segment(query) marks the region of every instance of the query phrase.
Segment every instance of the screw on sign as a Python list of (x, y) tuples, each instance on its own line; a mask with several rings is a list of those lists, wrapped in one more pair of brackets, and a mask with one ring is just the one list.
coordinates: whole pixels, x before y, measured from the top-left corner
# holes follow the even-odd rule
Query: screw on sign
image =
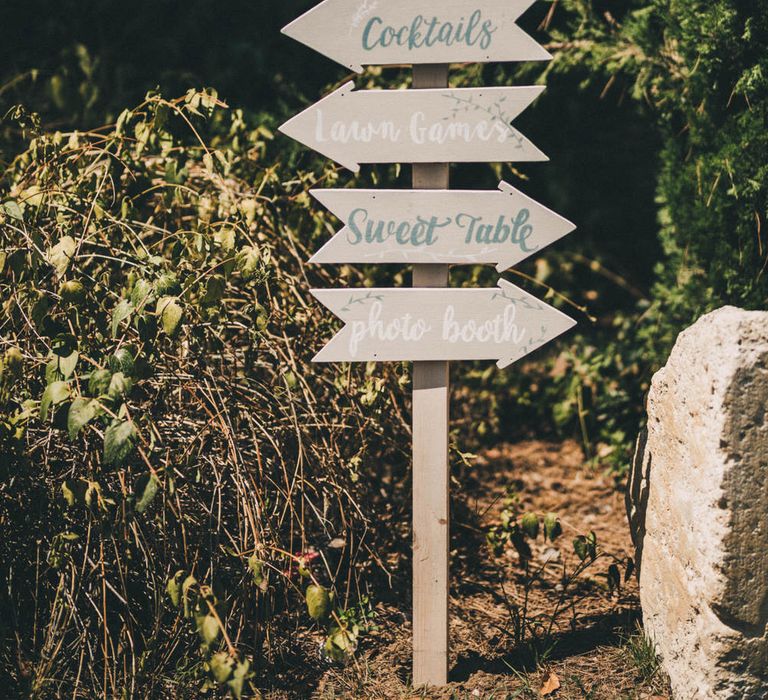
[(346, 324), (315, 358), (316, 362), (413, 361), (413, 684), (445, 685), (448, 673), (449, 501), (448, 444), (449, 394), (448, 365), (456, 360), (495, 360), (501, 369), (541, 347), (576, 324), (572, 319), (504, 280), (489, 289), (447, 289), (450, 264), (494, 264), (501, 273), (571, 232), (575, 226), (503, 181), (497, 191), (450, 191), (448, 162), (547, 161), (547, 157), (513, 127), (512, 121), (536, 99), (542, 87), (448, 88), (448, 64), (470, 62), (548, 60), (550, 55), (515, 24), (532, 0), (326, 0), (284, 28), (283, 32), (358, 73), (364, 65), (413, 64), (413, 91), (354, 90), (351, 81), (283, 125), (279, 130), (357, 173), (361, 163), (412, 163), (413, 190), (315, 190), (311, 194), (339, 217), (344, 227), (311, 258), (314, 263), (396, 263), (413, 265), (413, 289), (372, 288), (311, 290), (315, 297)]

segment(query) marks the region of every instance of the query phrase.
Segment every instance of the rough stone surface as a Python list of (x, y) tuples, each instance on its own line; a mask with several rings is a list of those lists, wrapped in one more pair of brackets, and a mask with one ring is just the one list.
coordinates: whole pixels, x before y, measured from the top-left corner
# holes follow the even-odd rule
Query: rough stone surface
[(657, 645), (665, 670), (669, 673), (675, 697), (681, 700), (737, 700), (768, 698), (768, 421), (768, 312), (747, 312), (727, 306), (704, 317), (680, 335), (666, 366), (654, 376), (648, 399), (648, 429), (639, 441), (628, 492), (628, 510), (638, 555), (641, 601), (646, 632)]

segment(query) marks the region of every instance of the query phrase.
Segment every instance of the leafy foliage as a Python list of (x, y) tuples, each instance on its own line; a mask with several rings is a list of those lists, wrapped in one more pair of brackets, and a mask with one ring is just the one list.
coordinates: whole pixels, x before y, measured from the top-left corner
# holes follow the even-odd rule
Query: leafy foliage
[[(1, 519), (14, 534), (1, 544), (4, 608), (17, 610), (11, 638), (27, 640), (18, 650), (6, 645), (3, 656), (36, 659), (31, 677), (17, 681), (36, 696), (71, 692), (78, 684), (109, 696), (132, 686), (140, 696), (151, 696), (162, 679), (197, 658), (194, 675), (203, 684), (216, 678), (238, 698), (250, 686), (255, 659), (264, 668), (281, 656), (284, 639), (267, 635), (277, 620), (303, 616), (304, 594), (294, 572), (295, 554), (315, 547), (324, 554), (313, 583), (327, 597), (339, 580), (357, 577), (379, 534), (368, 525), (382, 499), (378, 478), (381, 463), (396, 471), (404, 466), (402, 414), (379, 405), (401, 384), (402, 369), (362, 367), (339, 374), (307, 375), (302, 368), (334, 322), (308, 302), (307, 246), (327, 228), (323, 215), (310, 211), (306, 189), (320, 177), (332, 182), (336, 172), (304, 173), (284, 184), (267, 158), (272, 134), (265, 126), (247, 128), (241, 112), (226, 110), (213, 91), (193, 92), (172, 101), (152, 92), (139, 107), (122, 113), (113, 126), (91, 132), (48, 132), (12, 113), (8, 118), (28, 144), (3, 173), (0, 236), (0, 297), (2, 301), (2, 390), (0, 394), (0, 452), (2, 467)], [(196, 623), (197, 641), (170, 621), (162, 591)], [(245, 616), (255, 620), (255, 637), (235, 647), (225, 630)], [(84, 643), (79, 629), (106, 640), (106, 648), (64, 654), (61, 649)], [(153, 654), (167, 672), (147, 675), (126, 659)], [(345, 654), (355, 646), (339, 619), (328, 635)], [(311, 605), (318, 619), (332, 614), (325, 596)], [(348, 586), (334, 604), (344, 610), (355, 598)], [(48, 640), (44, 649), (31, 643), (35, 638)], [(368, 429), (371, 414), (379, 429)]]
[[(36, 696), (173, 695), (181, 687), (245, 695), (286, 658), (297, 621), (320, 636), (323, 659), (347, 661), (369, 623), (364, 587), (407, 550), (406, 366), (372, 366), (308, 374), (304, 370), (312, 354), (336, 326), (306, 295), (311, 285), (406, 284), (402, 270), (342, 267), (336, 277), (303, 265), (336, 224), (310, 201), (308, 189), (340, 183), (336, 169), (271, 136), (277, 120), (315, 98), (319, 87), (343, 76), (302, 49), (275, 43), (280, 25), (312, 4), (312, 0), (285, 3), (266, 14), (255, 4), (238, 2), (226, 13), (209, 0), (196, 0), (168, 27), (166, 7), (147, 2), (122, 23), (111, 17), (125, 3), (45, 3), (4, 3), (0, 13), (15, 30), (1, 49), (9, 70), (0, 85), (0, 366), (0, 519), (7, 533), (0, 547), (1, 606), (0, 659), (17, 694)], [(463, 448), (531, 432), (578, 434), (595, 462), (622, 473), (643, 416), (643, 396), (680, 330), (702, 313), (726, 303), (764, 308), (766, 288), (768, 6), (765, 1), (705, 0), (561, 0), (533, 8), (524, 20), (557, 56), (548, 68), (475, 66), (455, 70), (454, 84), (507, 84), (546, 79), (549, 91), (518, 124), (555, 157), (546, 171), (517, 166), (465, 167), (455, 173), (456, 187), (492, 187), (503, 176), (579, 224), (580, 233), (509, 274), (538, 295), (574, 310), (581, 332), (503, 374), (483, 365), (464, 368), (454, 390), (454, 439)], [(511, 511), (488, 538), (493, 551), (512, 551), (528, 566), (532, 541), (561, 542), (563, 526), (555, 515)], [(241, 109), (227, 109), (214, 90), (192, 90), (172, 101), (151, 88), (160, 83), (177, 93), (215, 79)], [(604, 558), (591, 532), (572, 539), (581, 570)], [(405, 87), (403, 71), (371, 69), (360, 80), (361, 87)], [(400, 168), (371, 168), (366, 185), (405, 185)], [(520, 639), (541, 633), (539, 623), (512, 609), (512, 632)], [(494, 284), (488, 270), (455, 271), (453, 284)], [(626, 563), (611, 561), (604, 575), (609, 589), (618, 588)], [(259, 22), (233, 22), (245, 13)]]

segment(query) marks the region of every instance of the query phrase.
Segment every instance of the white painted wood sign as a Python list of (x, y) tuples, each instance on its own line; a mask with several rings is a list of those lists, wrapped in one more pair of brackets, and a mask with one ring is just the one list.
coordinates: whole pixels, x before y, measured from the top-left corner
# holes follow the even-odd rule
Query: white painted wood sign
[(281, 126), (280, 131), (356, 173), (362, 163), (412, 163), (546, 161), (547, 157), (511, 125), (512, 120), (531, 104), (544, 89), (540, 86), (409, 90), (353, 90), (354, 84), (349, 82)]
[(574, 320), (503, 279), (492, 289), (447, 288), (450, 264), (495, 264), (500, 273), (574, 230), (574, 225), (502, 181), (497, 191), (449, 191), (449, 163), (547, 161), (547, 157), (513, 127), (511, 122), (536, 99), (544, 87), (449, 88), (449, 63), (500, 61), (545, 60), (552, 57), (515, 23), (534, 0), (325, 0), (284, 28), (283, 32), (359, 73), (364, 65), (413, 64), (413, 90), (355, 90), (351, 81), (281, 126), (280, 131), (356, 173), (362, 163), (412, 163), (413, 191), (318, 189), (311, 193), (343, 222), (343, 228), (310, 260), (315, 263), (400, 263), (413, 265), (413, 288), (314, 289), (311, 293), (345, 324), (313, 360), (319, 362), (413, 361), (413, 684), (446, 685), (448, 678), (449, 642), (448, 594), (449, 590), (449, 362), (456, 360), (496, 360), (501, 369), (536, 350), (575, 325)]
[(508, 282), (500, 279), (498, 288), (482, 289), (402, 289), (382, 288), (360, 289), (314, 289), (311, 293), (331, 311), (345, 322), (345, 326), (315, 358), (314, 362), (497, 360), (499, 368), (504, 368), (540, 347), (576, 324), (572, 319)]
[(312, 263), (484, 264), (496, 264), (498, 272), (502, 272), (538, 252), (575, 229), (575, 225), (528, 197), (503, 180), (496, 191), (319, 189), (310, 191), (312, 195), (345, 223), (344, 227), (310, 259)]
[(325, 0), (284, 28), (284, 33), (355, 72), (361, 72), (364, 65), (423, 64), (504, 61), (550, 60), (551, 55), (515, 23), (535, 0), (429, 0), (417, 2), (413, 0)]

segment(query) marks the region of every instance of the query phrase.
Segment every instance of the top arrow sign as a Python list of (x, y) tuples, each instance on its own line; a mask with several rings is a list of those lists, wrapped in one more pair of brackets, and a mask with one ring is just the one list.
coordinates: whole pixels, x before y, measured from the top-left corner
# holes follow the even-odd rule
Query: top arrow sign
[(515, 23), (534, 0), (430, 0), (422, 3), (410, 0), (325, 0), (284, 28), (282, 32), (356, 72), (362, 72), (362, 65), (376, 65), (551, 60), (551, 55)]

